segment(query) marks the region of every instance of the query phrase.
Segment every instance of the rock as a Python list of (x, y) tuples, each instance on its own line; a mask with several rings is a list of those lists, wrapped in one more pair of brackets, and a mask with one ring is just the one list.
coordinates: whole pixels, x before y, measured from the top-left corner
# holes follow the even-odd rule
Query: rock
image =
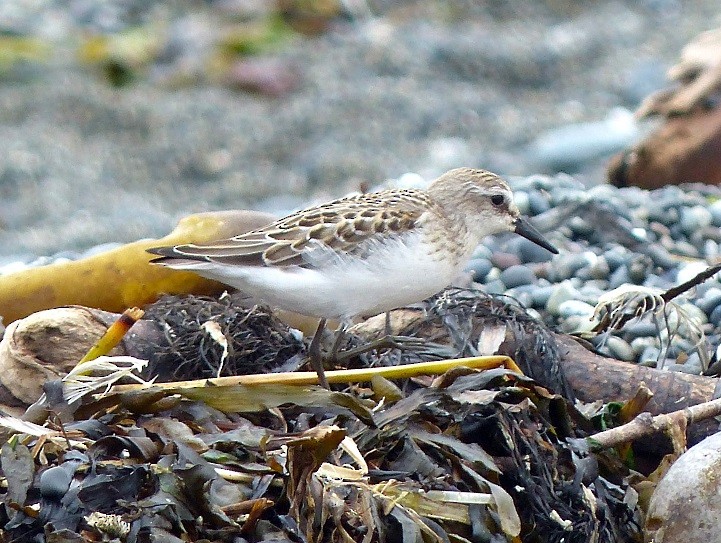
[(644, 320), (642, 321), (631, 321), (625, 325), (623, 331), (625, 336), (631, 340), (636, 338), (651, 337), (655, 337), (658, 331), (656, 325), (652, 322)]
[(49, 468), (42, 472), (39, 483), (40, 494), (45, 498), (52, 501), (59, 501), (64, 497), (70, 486), (72, 477), (68, 470), (65, 467), (58, 465)]
[(483, 289), (486, 293), (491, 294), (505, 294), (506, 290), (506, 286), (500, 279), (496, 279), (488, 282), (484, 285)]
[(580, 292), (574, 287), (570, 281), (564, 281), (555, 286), (546, 303), (546, 310), (551, 314), (558, 317), (560, 313), (560, 307), (562, 303), (571, 300), (577, 300), (581, 298)]
[(645, 364), (651, 362), (655, 364), (658, 360), (660, 356), (660, 350), (658, 347), (650, 346), (643, 350), (638, 359), (640, 364)]
[(553, 259), (553, 254), (544, 248), (524, 238), (521, 238), (518, 244), (517, 250), (522, 263), (538, 263), (549, 262)]
[(556, 287), (553, 285), (546, 286), (539, 286), (533, 289), (533, 292), (531, 293), (533, 302), (533, 306), (537, 308), (544, 308), (547, 303), (549, 298), (554, 291)]
[(537, 279), (533, 271), (529, 267), (522, 265), (515, 265), (507, 268), (501, 272), (500, 279), (508, 289), (524, 285), (528, 285), (536, 282)]
[(709, 322), (713, 324), (714, 326), (718, 326), (721, 325), (721, 305), (718, 306), (714, 308), (709, 316)]
[(568, 300), (559, 304), (559, 316), (563, 318), (568, 318), (574, 316), (583, 317), (590, 320), (594, 313), (594, 307), (591, 305), (585, 302), (577, 300)]
[(700, 206), (694, 206), (692, 207), (685, 207), (680, 209), (680, 226), (683, 232), (689, 235), (700, 229), (712, 224), (713, 218), (711, 212), (704, 207)]
[(718, 498), (721, 493), (721, 433), (717, 433), (703, 440), (680, 456), (657, 485), (651, 497), (645, 523), (645, 540), (657, 543), (707, 543), (719, 540), (718, 520), (721, 515), (721, 502)]
[(482, 283), (486, 277), (493, 267), (490, 261), (484, 258), (474, 258), (468, 262), (465, 269), (472, 272), (474, 281)]
[(691, 352), (688, 358), (680, 370), (685, 373), (699, 375), (703, 372), (703, 365), (700, 358), (698, 352)]
[(658, 348), (658, 340), (653, 337), (638, 337), (630, 341), (631, 347), (637, 357), (641, 356), (641, 355), (648, 347)]
[(560, 330), (565, 333), (579, 333), (590, 332), (594, 326), (595, 322), (583, 316), (575, 315), (563, 320), (560, 325)]
[(677, 283), (683, 283), (692, 279), (709, 267), (705, 262), (699, 261), (684, 262), (679, 266), (676, 279)]
[(514, 193), (514, 201), (519, 210), (522, 215), (526, 215), (530, 214), (530, 199), (527, 192), (522, 190), (515, 190)]
[(494, 266), (495, 266), (502, 270), (521, 264), (520, 258), (516, 255), (511, 253), (503, 252), (497, 252), (492, 255), (490, 259)]
[(622, 339), (616, 336), (609, 336), (606, 340), (605, 345), (599, 350), (606, 353), (610, 356), (617, 359), (630, 362), (635, 360), (634, 352), (630, 345)]
[(552, 274), (553, 278), (559, 281), (572, 278), (577, 271), (586, 266), (594, 264), (598, 258), (595, 254), (589, 251), (575, 254), (573, 253), (563, 253), (553, 258)]
[(542, 195), (539, 191), (533, 191), (528, 194), (530, 214), (533, 215), (538, 215), (545, 212), (549, 210), (551, 206), (547, 198)]
[(707, 208), (710, 213), (712, 218), (712, 225), (716, 227), (721, 227), (721, 199), (717, 199)]

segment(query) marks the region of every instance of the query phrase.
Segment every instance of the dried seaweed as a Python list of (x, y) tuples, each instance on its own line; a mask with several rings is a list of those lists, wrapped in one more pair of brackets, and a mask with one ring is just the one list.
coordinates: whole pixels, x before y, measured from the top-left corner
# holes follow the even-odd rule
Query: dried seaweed
[[(513, 298), (501, 295), (491, 296), (479, 290), (450, 288), (423, 302), (424, 317), (400, 332), (405, 336), (426, 338), (427, 342), (421, 350), (409, 349), (399, 361), (406, 363), (436, 357), (464, 357), (493, 354), (484, 350), (479, 341), (488, 329), (500, 329), (503, 335), (510, 334), (506, 343), (514, 345), (514, 351), (509, 354), (526, 374), (553, 391), (572, 401), (574, 397), (573, 391), (563, 375), (558, 348), (551, 332), (545, 325), (531, 316)], [(450, 345), (438, 345), (435, 351), (431, 348), (434, 341), (448, 342), (450, 337)], [(384, 355), (398, 357), (397, 352)], [(387, 360), (375, 364), (386, 365)]]
[[(145, 318), (155, 321), (162, 329), (167, 345), (159, 345), (151, 359), (145, 376), (157, 376), (158, 381), (168, 381), (183, 379), (218, 377), (222, 375), (242, 375), (252, 373), (268, 372), (283, 366), (288, 367), (299, 366), (303, 359), (305, 348), (301, 338), (273, 316), (269, 310), (260, 306), (242, 307), (231, 295), (215, 299), (194, 296), (180, 297), (167, 296), (147, 308)], [(210, 332), (208, 323), (215, 323), (214, 329), (226, 340), (225, 346)]]
[[(343, 391), (373, 413), (373, 424), (349, 410), (289, 402), (256, 414), (223, 413), (199, 401), (159, 397), (118, 404), (118, 395), (86, 402), (71, 414), (79, 420), (34, 427), (5, 417), (0, 423), (15, 433), (0, 455), (4, 485), (0, 486), (2, 536), (9, 541), (73, 541), (117, 538), (128, 543), (163, 540), (234, 542), (294, 541), (382, 543), (400, 541), (487, 541), (494, 542), (597, 541), (601, 543), (641, 540), (632, 490), (622, 482), (628, 473), (619, 465), (608, 475), (609, 460), (598, 453), (574, 449), (569, 438), (585, 437), (577, 424), (581, 417), (563, 397), (550, 393), (532, 379), (501, 368), (479, 373), (469, 370), (450, 372), (440, 379), (420, 378), (400, 383), (392, 403), (357, 384)], [(519, 361), (527, 364), (552, 363), (556, 348), (547, 332), (520, 308), (468, 291), (452, 290), (428, 301), (417, 329), (437, 338), (452, 333), (452, 347), (460, 353), (475, 354), (482, 331), (501, 327), (519, 341)], [(220, 309), (231, 315), (224, 301), (182, 319), (201, 326)], [(290, 335), (291, 357), (297, 355), (297, 339)], [(248, 320), (259, 309), (238, 310)], [(385, 353), (365, 353), (378, 364)], [(251, 346), (260, 341), (249, 331)], [(223, 368), (231, 370), (230, 355)], [(220, 360), (221, 347), (212, 355)]]

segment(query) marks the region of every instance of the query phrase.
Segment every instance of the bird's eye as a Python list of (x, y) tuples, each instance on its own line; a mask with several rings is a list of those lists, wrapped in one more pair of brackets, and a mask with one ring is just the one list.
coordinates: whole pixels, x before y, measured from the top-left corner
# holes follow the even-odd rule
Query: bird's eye
[(499, 194), (494, 194), (496, 195), (492, 195), (490, 199), (492, 204), (495, 206), (499, 206), (503, 205), (505, 201), (505, 197), (503, 195)]

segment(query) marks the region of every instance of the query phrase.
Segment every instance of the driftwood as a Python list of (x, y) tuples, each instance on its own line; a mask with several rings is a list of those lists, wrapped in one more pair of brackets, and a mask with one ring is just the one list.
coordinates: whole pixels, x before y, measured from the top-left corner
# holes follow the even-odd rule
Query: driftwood
[[(566, 377), (580, 401), (587, 402), (601, 400), (605, 402), (614, 401), (626, 401), (633, 397), (641, 384), (645, 384), (654, 394), (645, 408), (651, 416), (674, 412), (713, 400), (718, 379), (699, 375), (693, 375), (677, 372), (663, 371), (619, 361), (598, 355), (587, 350), (571, 337), (555, 333), (555, 338), (562, 350), (561, 364)], [(716, 432), (719, 424), (713, 420), (700, 420), (689, 425), (688, 440), (692, 444)]]

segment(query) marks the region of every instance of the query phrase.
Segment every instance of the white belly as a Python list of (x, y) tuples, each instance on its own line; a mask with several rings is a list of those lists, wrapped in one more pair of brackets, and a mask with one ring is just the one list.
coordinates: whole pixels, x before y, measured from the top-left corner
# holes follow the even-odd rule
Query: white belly
[(206, 277), (228, 284), (274, 307), (312, 316), (344, 320), (352, 317), (373, 315), (420, 301), (438, 292), (450, 284), (459, 271), (460, 265), (453, 259), (439, 260), (437, 254), (432, 258), (420, 242), (420, 236), (408, 235), (381, 246), (377, 246), (368, 258), (363, 260), (345, 257), (325, 268), (231, 266), (200, 262), (183, 267)]

